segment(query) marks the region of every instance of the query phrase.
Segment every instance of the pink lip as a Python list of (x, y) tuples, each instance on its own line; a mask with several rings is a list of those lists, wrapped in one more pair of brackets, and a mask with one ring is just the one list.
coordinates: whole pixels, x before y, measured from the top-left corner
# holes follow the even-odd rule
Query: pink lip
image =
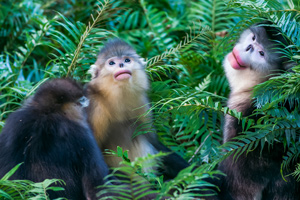
[(235, 47), (232, 52), (228, 55), (228, 59), (232, 67), (237, 70), (241, 70), (246, 68), (247, 67), (246, 65), (241, 59), (237, 50), (236, 49)]
[(123, 74), (127, 74), (131, 76), (132, 74), (130, 70), (127, 70), (123, 69), (125, 70), (120, 70), (114, 74), (114, 78), (117, 79), (117, 77)]

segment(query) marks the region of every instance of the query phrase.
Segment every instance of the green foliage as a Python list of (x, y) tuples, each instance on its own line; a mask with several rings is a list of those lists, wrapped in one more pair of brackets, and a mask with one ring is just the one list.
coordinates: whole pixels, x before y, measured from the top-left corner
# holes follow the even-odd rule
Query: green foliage
[[(42, 182), (38, 183), (35, 183), (31, 181), (25, 180), (16, 180), (10, 181), (8, 180), (18, 169), (21, 164), (19, 164), (11, 170), (3, 177), (0, 180), (0, 199), (7, 200), (33, 200), (37, 199), (42, 200), (50, 200), (50, 199), (47, 194), (47, 191), (52, 190), (52, 191), (56, 191), (65, 190), (62, 188), (53, 186), (53, 184), (65, 184), (64, 182), (60, 180), (54, 179), (51, 180), (47, 179)], [(59, 198), (56, 200), (61, 199), (66, 199), (64, 198)]]
[[(163, 182), (163, 177), (156, 177), (156, 169), (160, 164), (160, 158), (169, 154), (161, 152), (155, 155), (149, 155), (145, 157), (136, 158), (132, 163), (128, 158), (127, 152), (123, 151), (121, 147), (117, 147), (117, 152), (111, 151), (110, 153), (123, 159), (118, 168), (114, 168), (113, 172), (107, 177), (108, 180), (105, 185), (101, 186), (101, 191), (98, 195), (103, 199), (140, 199), (144, 197), (152, 199), (160, 200), (168, 198), (169, 199), (193, 199), (196, 197), (204, 197), (205, 195), (200, 193), (203, 191), (209, 191), (208, 187), (212, 188), (216, 187), (203, 179), (210, 178), (223, 173), (216, 171), (210, 172), (208, 168), (211, 166), (207, 165), (203, 165), (199, 167), (192, 165), (181, 171), (174, 180)], [(118, 197), (115, 196), (117, 193)]]
[[(154, 175), (156, 167), (160, 164), (158, 162), (159, 157), (166, 155), (165, 153), (159, 153), (155, 155), (150, 155), (150, 154), (146, 157), (137, 158), (131, 162), (128, 157), (127, 151), (123, 152), (122, 148), (118, 146), (117, 151), (118, 152), (110, 151), (110, 154), (120, 157), (123, 159), (119, 167), (113, 169), (113, 172), (107, 177), (108, 181), (104, 185), (100, 187), (102, 189), (99, 195), (103, 199), (139, 199), (145, 196), (154, 198), (157, 194), (157, 190), (153, 189), (155, 181), (162, 181)], [(118, 197), (114, 197), (117, 193)]]
[(164, 183), (159, 194), (156, 199), (163, 199), (167, 196), (171, 194), (173, 196), (169, 198), (172, 199), (195, 199), (195, 197), (199, 198), (212, 195), (205, 195), (205, 192), (206, 193), (212, 189), (208, 189), (209, 186), (211, 188), (216, 187), (206, 181), (205, 182), (205, 178), (211, 178), (216, 176), (222, 174), (222, 173), (216, 171), (210, 172), (208, 169), (208, 165), (203, 165), (200, 167), (195, 168), (195, 166), (191, 165), (179, 173), (176, 178), (168, 182)]
[[(124, 195), (121, 199), (138, 199), (145, 195), (157, 195), (157, 199), (171, 195), (175, 199), (189, 199), (194, 193), (194, 186), (210, 186), (202, 179), (219, 174), (214, 169), (215, 165), (232, 153), (236, 159), (242, 154), (265, 145), (274, 145), (278, 142), (283, 143), (287, 152), (281, 165), (285, 169), (295, 169), (293, 173), (299, 179), (300, 169), (294, 166), (300, 153), (299, 111), (300, 70), (299, 66), (294, 67), (292, 72), (273, 77), (268, 81), (255, 87), (253, 97), (257, 108), (254, 114), (261, 116), (257, 122), (243, 116), (238, 111), (227, 109), (226, 104), (229, 88), (222, 66), (223, 57), (230, 51), (240, 32), (251, 24), (266, 19), (274, 23), (286, 38), (290, 46), (283, 50), (287, 58), (291, 59), (296, 66), (300, 59), (300, 25), (299, 14), (300, 4), (298, 0), (166, 0), (123, 0), (81, 1), (16, 0), (0, 2), (0, 127), (4, 126), (6, 117), (21, 106), (22, 102), (34, 93), (36, 88), (49, 78), (70, 76), (84, 83), (88, 82), (90, 78), (87, 72), (90, 65), (94, 63), (99, 49), (106, 40), (117, 36), (130, 43), (147, 62), (146, 70), (151, 80), (151, 90), (149, 94), (154, 125), (161, 141), (172, 150), (179, 154), (196, 168), (190, 167), (181, 172), (174, 180), (164, 183), (162, 177), (157, 177), (154, 172), (142, 169), (154, 169), (159, 163), (160, 154), (138, 159), (130, 162), (124, 151), (119, 148), (114, 154), (126, 160), (113, 172), (116, 176), (129, 175), (130, 179), (124, 181), (125, 185), (112, 186), (107, 184), (102, 192), (120, 192)], [(1, 178), (0, 195), (20, 196), (19, 191), (28, 191), (26, 198), (34, 198), (41, 194), (45, 195), (42, 191), (57, 180), (34, 184), (27, 181), (10, 181)], [(222, 129), (225, 113), (238, 118), (245, 132), (233, 142), (222, 144)], [(281, 105), (291, 105), (288, 110)], [(137, 187), (147, 192), (139, 193)], [(134, 135), (145, 133), (142, 131)], [(34, 187), (36, 192), (31, 192)]]

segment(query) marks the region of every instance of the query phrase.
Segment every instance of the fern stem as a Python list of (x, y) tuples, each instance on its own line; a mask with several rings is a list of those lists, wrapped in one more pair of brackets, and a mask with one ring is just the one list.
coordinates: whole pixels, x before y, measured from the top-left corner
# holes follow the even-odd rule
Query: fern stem
[(212, 25), (211, 30), (212, 28), (213, 33), (215, 33), (215, 24), (216, 12), (215, 14), (216, 10), (216, 0), (213, 0), (212, 4), (213, 2), (212, 11)]
[(295, 9), (285, 9), (283, 10), (274, 10), (264, 11), (267, 13), (281, 12), (296, 12), (300, 14), (300, 11)]
[(48, 22), (43, 26), (42, 33), (37, 37), (39, 38), (35, 41), (33, 46), (32, 47), (29, 51), (30, 52), (27, 52), (23, 61), (21, 64), (20, 69), (18, 74), (19, 75), (15, 77), (18, 78), (21, 72), (21, 71), (25, 64), (27, 60), (33, 51), (38, 45), (39, 47), (39, 43), (43, 37), (49, 29), (52, 26), (48, 24), (50, 23)]
[(210, 136), (213, 134), (211, 133), (209, 134), (208, 134), (202, 143), (196, 150), (193, 155), (188, 161), (188, 163), (192, 163), (191, 162), (198, 153), (206, 141), (209, 137)]
[(42, 184), (43, 188), (43, 192), (46, 199), (44, 200), (49, 200), (47, 193), (46, 188), (44, 185), (44, 181)]
[(164, 59), (168, 57), (178, 51), (182, 48), (193, 42), (200, 37), (204, 35), (205, 32), (207, 32), (207, 29), (205, 28), (200, 31), (201, 32), (196, 35), (195, 34), (195, 27), (192, 31), (192, 29), (190, 29), (190, 34), (187, 34), (184, 38), (175, 48), (171, 48), (170, 50), (166, 50), (165, 52), (158, 56), (152, 57), (151, 59), (147, 60), (147, 68), (151, 68), (152, 67), (156, 64), (160, 62)]
[[(237, 114), (232, 114), (228, 111), (229, 112), (225, 112), (224, 108), (218, 109), (217, 109), (213, 107), (201, 104), (184, 104), (186, 105), (173, 106), (165, 111), (162, 112), (162, 114), (164, 114), (168, 113), (172, 110), (182, 108), (180, 107), (193, 106), (200, 107), (204, 109), (208, 109), (212, 110), (216, 112), (220, 112), (220, 113), (228, 115), (233, 117), (239, 119), (236, 115)], [(244, 118), (246, 118), (245, 116)], [(160, 111), (161, 113), (161, 110)]]
[(98, 13), (97, 17), (95, 18), (91, 15), (93, 23), (91, 25), (89, 21), (88, 24), (88, 25), (85, 31), (82, 36), (81, 35), (80, 41), (74, 53), (74, 56), (70, 65), (67, 72), (66, 77), (68, 77), (73, 67), (74, 68), (75, 68), (78, 57), (81, 49), (84, 43), (88, 36), (91, 31), (100, 20), (101, 17), (103, 13), (107, 8), (110, 2), (110, 0), (104, 0), (104, 5), (101, 1), (100, 3), (102, 7), (98, 6), (99, 10), (97, 13)]

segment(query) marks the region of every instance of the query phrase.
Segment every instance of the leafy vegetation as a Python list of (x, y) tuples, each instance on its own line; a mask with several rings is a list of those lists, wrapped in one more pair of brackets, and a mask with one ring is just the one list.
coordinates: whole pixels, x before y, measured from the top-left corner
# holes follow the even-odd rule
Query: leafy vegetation
[[(31, 200), (35, 199), (46, 200), (50, 200), (46, 192), (50, 190), (55, 191), (65, 190), (63, 188), (59, 187), (53, 187), (53, 184), (57, 184), (58, 183), (63, 184), (65, 183), (61, 180), (53, 179), (51, 180), (47, 179), (40, 183), (33, 183), (32, 181), (24, 180), (11, 180), (13, 181), (8, 180), (9, 177), (13, 175), (13, 174), (19, 167), (22, 163), (15, 167), (10, 171), (3, 177), (0, 180), (0, 199), (7, 199), (11, 200), (20, 199), (26, 199)], [(64, 198), (59, 198), (62, 199)]]
[[(147, 168), (144, 161), (154, 159), (152, 156), (129, 162), (121, 150), (115, 153), (124, 158), (124, 164), (118, 169), (132, 175), (132, 184), (137, 186), (147, 180), (149, 182), (143, 185), (143, 189), (155, 188), (154, 192), (158, 194), (157, 200), (173, 193), (173, 199), (189, 199), (194, 193), (193, 186), (210, 186), (202, 179), (220, 173), (212, 169), (229, 154), (233, 153), (237, 156), (260, 145), (271, 144), (275, 141), (281, 141), (285, 146), (288, 153), (283, 159), (283, 168), (300, 155), (300, 116), (299, 109), (300, 79), (300, 66), (294, 67), (293, 72), (274, 77), (255, 88), (253, 97), (257, 106), (256, 112), (262, 116), (256, 123), (227, 108), (226, 104), (229, 88), (222, 66), (223, 57), (229, 52), (241, 31), (253, 23), (266, 19), (274, 23), (291, 44), (284, 50), (287, 57), (297, 64), (300, 60), (300, 18), (300, 4), (298, 0), (162, 0), (107, 0), (97, 1), (11, 0), (13, 1), (0, 1), (0, 127), (4, 127), (6, 116), (20, 107), (22, 102), (35, 92), (37, 87), (51, 77), (71, 77), (85, 83), (89, 81), (88, 68), (95, 62), (97, 54), (103, 43), (113, 37), (119, 37), (130, 43), (147, 62), (146, 69), (152, 85), (149, 95), (152, 105), (151, 109), (157, 133), (162, 142), (189, 162), (193, 166), (181, 172), (173, 181), (164, 183), (161, 177), (155, 177), (151, 171), (146, 173), (140, 168)], [(7, 181), (12, 172), (0, 180), (0, 199), (32, 199), (41, 197), (47, 199), (45, 191), (52, 188), (51, 184), (59, 180), (46, 180), (42, 183), (33, 183), (29, 181)], [(245, 134), (240, 136), (238, 141), (222, 145), (222, 130), (224, 114), (229, 114), (239, 119), (243, 125)], [(131, 196), (126, 193), (124, 199), (138, 199), (147, 194), (131, 191)], [(299, 179), (300, 169), (299, 164), (295, 171), (290, 172)], [(280, 105), (289, 102), (293, 109), (288, 110)], [(119, 189), (107, 187), (108, 190)], [(226, 148), (227, 152), (221, 150)]]

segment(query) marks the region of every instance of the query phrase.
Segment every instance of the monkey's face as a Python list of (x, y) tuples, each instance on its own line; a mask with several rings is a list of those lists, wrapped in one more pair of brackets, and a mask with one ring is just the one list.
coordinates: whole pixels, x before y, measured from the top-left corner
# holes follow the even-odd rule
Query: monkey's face
[(93, 78), (100, 79), (104, 82), (112, 84), (113, 83), (124, 86), (128, 85), (126, 83), (132, 84), (136, 84), (141, 85), (139, 80), (147, 79), (146, 74), (144, 70), (144, 68), (141, 62), (138, 57), (130, 56), (117, 56), (109, 58), (101, 65), (96, 67), (96, 69)]
[(234, 47), (232, 52), (228, 54), (227, 58), (232, 68), (236, 70), (255, 70), (264, 73), (268, 71), (272, 70), (273, 66), (270, 65), (268, 61), (269, 57), (269, 48), (271, 44), (263, 28), (261, 28), (260, 31), (255, 33), (248, 29), (242, 33), (238, 42)]
[(271, 62), (270, 61), (270, 53), (271, 55), (270, 47), (272, 46), (272, 42), (268, 38), (265, 29), (261, 27), (257, 27), (255, 32), (248, 29), (244, 31), (241, 35), (239, 40), (234, 47), (232, 51), (225, 57), (224, 64), (225, 72), (230, 84), (232, 89), (247, 89), (265, 80), (268, 75), (272, 73), (272, 71), (278, 67)]
[(122, 56), (114, 56), (107, 59), (103, 59), (102, 57), (99, 57), (96, 63), (92, 65), (89, 71), (91, 73), (92, 77), (90, 84), (96, 86), (93, 88), (98, 88), (98, 90), (106, 91), (111, 93), (116, 90), (116, 87), (123, 90), (144, 91), (148, 89), (148, 79), (144, 67), (142, 60), (135, 54), (132, 54), (132, 56), (128, 55)]
[(110, 58), (105, 62), (104, 66), (103, 73), (107, 73), (112, 75), (115, 81), (124, 81), (130, 79), (132, 76), (133, 71), (135, 67), (135, 62), (133, 58), (126, 56), (122, 56), (124, 57), (114, 57)]

